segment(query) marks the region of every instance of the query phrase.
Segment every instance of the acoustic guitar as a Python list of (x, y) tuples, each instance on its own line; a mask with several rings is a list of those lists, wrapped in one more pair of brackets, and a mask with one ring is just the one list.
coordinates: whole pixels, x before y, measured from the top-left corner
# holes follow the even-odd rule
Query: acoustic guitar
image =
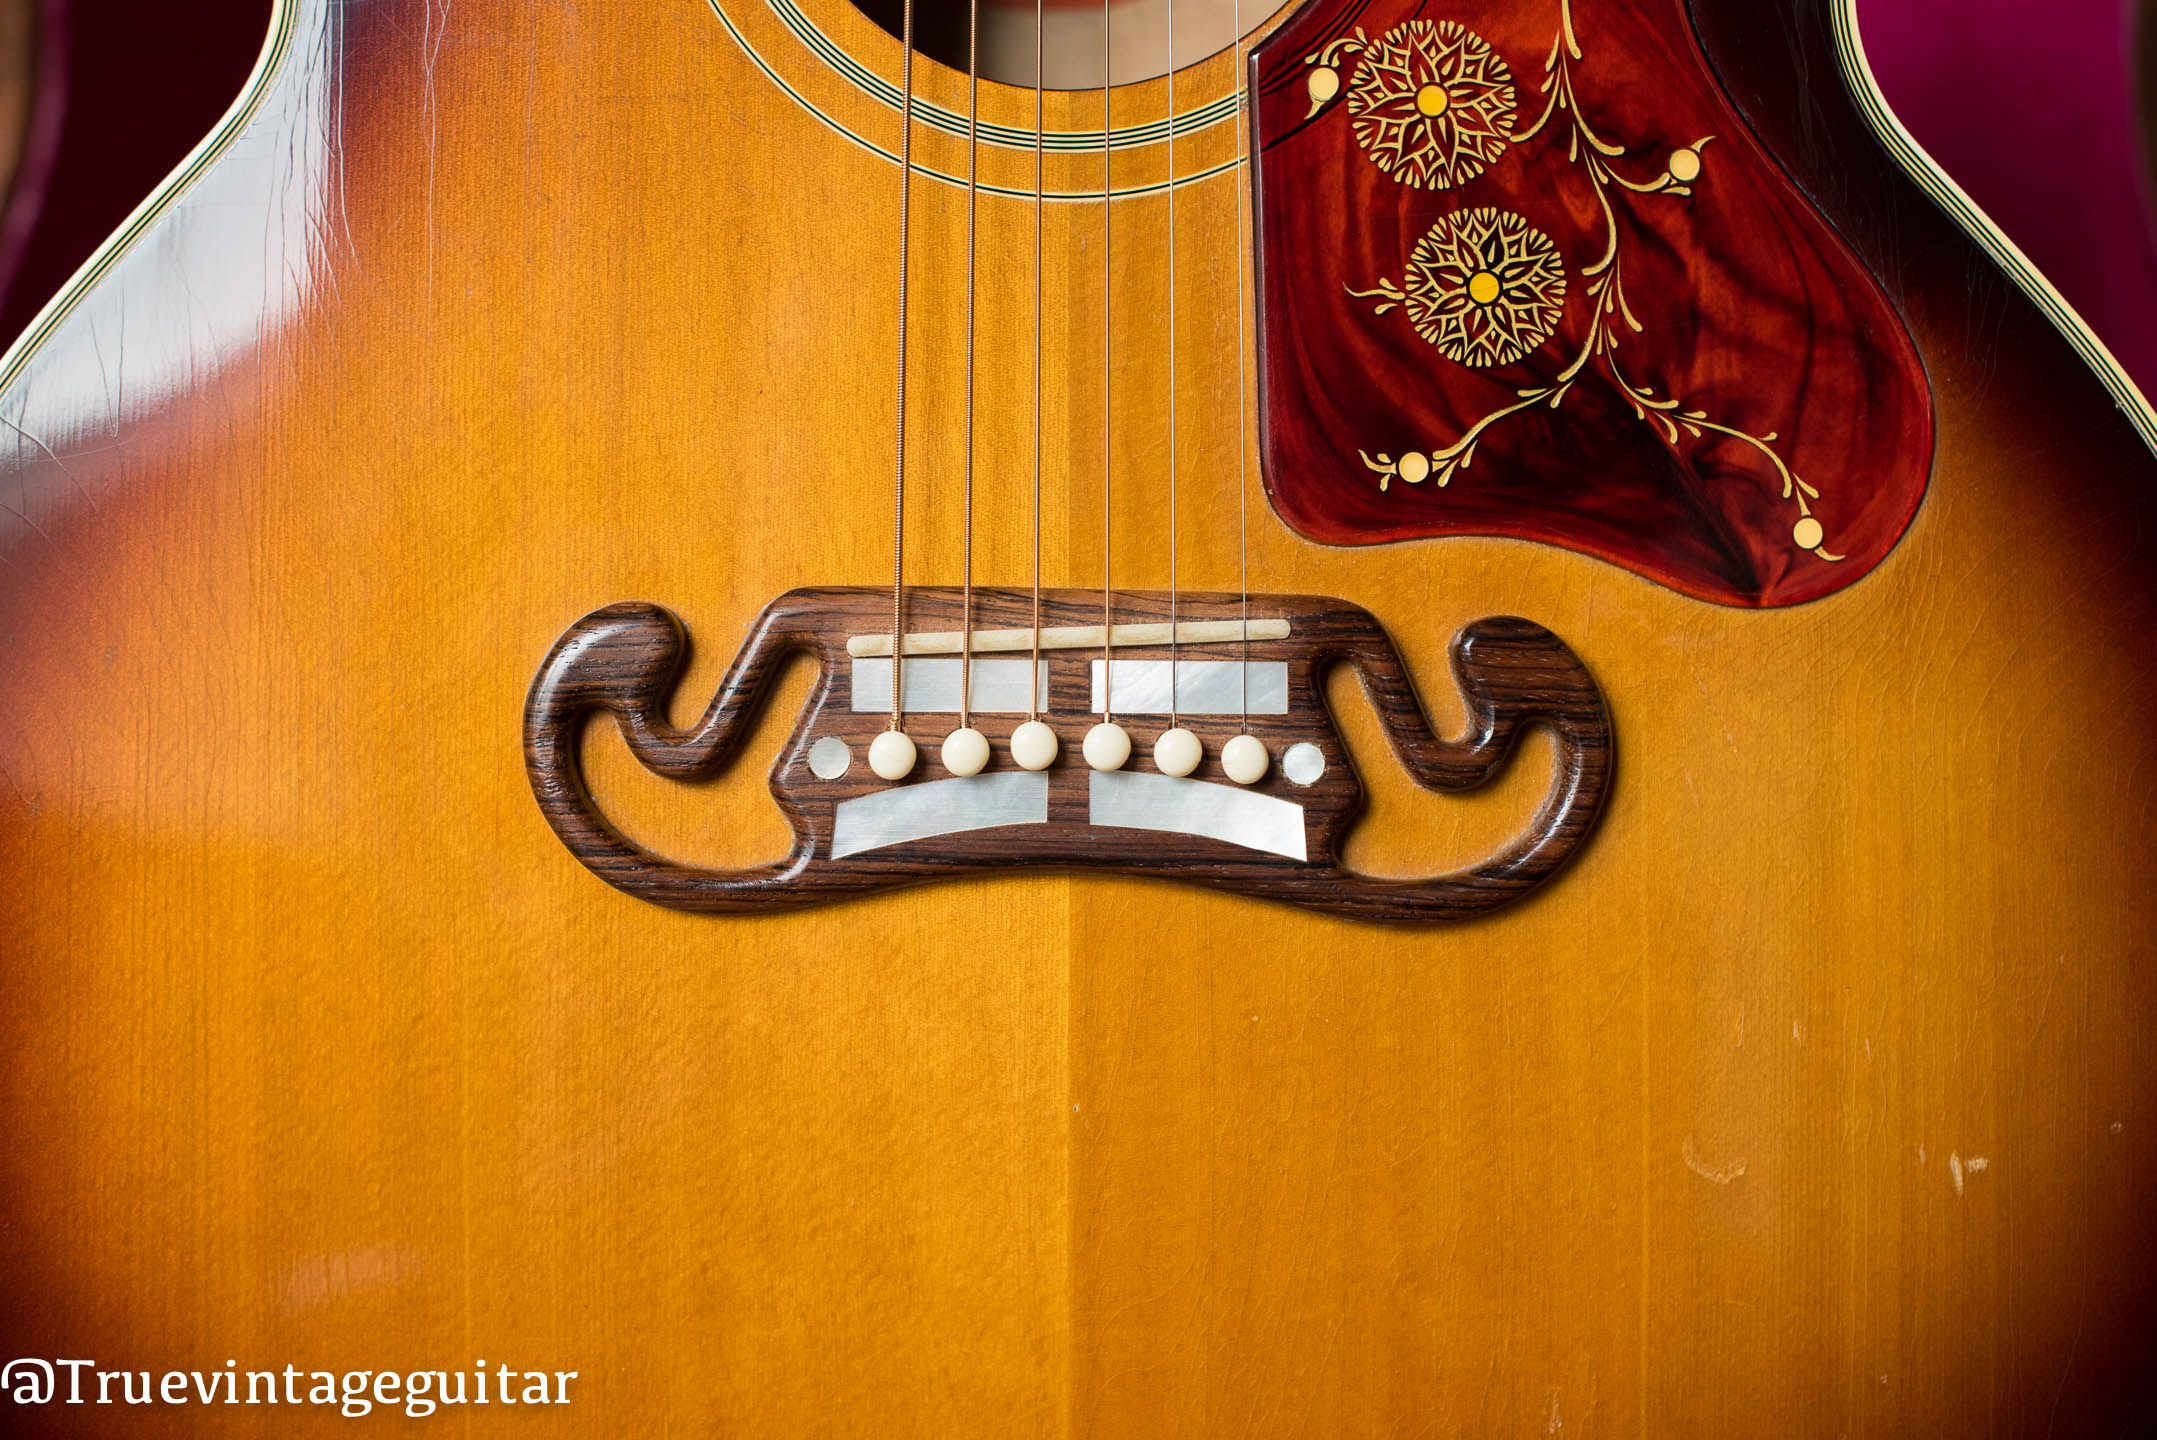
[(2131, 1435), (2157, 1421), (2152, 882), (2157, 882), (2157, 420), (2087, 329), (1900, 131), (1868, 76), (1849, 0), (1149, 0), (957, 8), (942, 0), (672, 0), (642, 5), (286, 0), (240, 101), (0, 361), (0, 978), (0, 1430), (32, 1435), (343, 1435), (352, 1421), (582, 1436)]

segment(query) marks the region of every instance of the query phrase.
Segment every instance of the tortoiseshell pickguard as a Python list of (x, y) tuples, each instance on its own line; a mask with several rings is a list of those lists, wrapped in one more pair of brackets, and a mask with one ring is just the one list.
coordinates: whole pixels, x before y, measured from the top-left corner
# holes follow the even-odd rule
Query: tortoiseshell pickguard
[(1298, 532), (1325, 543), (1364, 544), (1460, 533), (1533, 539), (1598, 556), (1700, 598), (1734, 605), (1784, 606), (1832, 593), (1880, 563), (1910, 523), (1925, 489), (1934, 445), (1931, 395), (1914, 345), (1881, 286), (1752, 135), (1715, 84), (1680, 0), (1319, 0), (1253, 54), (1266, 482), (1274, 508)]

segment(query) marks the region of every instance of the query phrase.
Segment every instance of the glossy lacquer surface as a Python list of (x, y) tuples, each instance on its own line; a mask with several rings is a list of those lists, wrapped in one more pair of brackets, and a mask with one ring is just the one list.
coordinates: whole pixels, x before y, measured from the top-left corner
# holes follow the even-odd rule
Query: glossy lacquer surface
[(1805, 602), (1857, 581), (1898, 541), (1923, 495), (1933, 456), (1932, 396), (1906, 330), (1865, 265), (1747, 130), (1702, 61), (1683, 0), (1633, 4), (1370, 4), (1307, 5), (1255, 57), (1268, 487), (1281, 516), (1302, 534), (1339, 545), (1468, 532), (1525, 537), (1595, 554), (1706, 600), (1755, 606)]
[[(524, 700), (552, 642), (583, 614), (625, 599), (664, 605), (694, 639), (673, 724), (688, 725), (772, 596), (888, 577), (894, 181), (895, 111), (829, 66), (770, 5), (379, 4), (287, 9), (269, 86), (235, 135), (0, 382), (0, 895), (0, 1209), (0, 1351), (141, 1370), (577, 1370), (567, 1407), (443, 1410), (422, 1424), (582, 1435), (2122, 1434), (2147, 1418), (2152, 1348), (2151, 733), (2157, 474), (2131, 426), (2057, 332), (1888, 158), (1842, 89), (1826, 9), (1703, 4), (1698, 33), (1737, 110), (1895, 304), (1934, 397), (1935, 464), (1908, 530), (1861, 580), (1803, 606), (1727, 607), (1562, 548), (1486, 537), (1333, 549), (1294, 538), (1250, 484), (1252, 588), (1364, 606), (1396, 641), (1443, 735), (1465, 730), (1446, 649), (1466, 622), (1520, 614), (1566, 639), (1606, 696), (1624, 752), (1602, 821), (1559, 878), (1516, 906), (1458, 927), (1357, 924), (1200, 889), (1106, 876), (1004, 876), (771, 916), (686, 915), (618, 893), (576, 863), (533, 800), (521, 742)], [(1239, 591), (1235, 292), (1236, 194), (1224, 172), (1175, 192), (1180, 585)], [(1167, 149), (1139, 136), (1118, 152), (1113, 311), (1116, 584), (1167, 589)], [(1065, 200), (1046, 215), (1043, 571), (1051, 587), (1100, 584), (1102, 301), (1098, 206)], [(1031, 205), (984, 198), (976, 579), (1031, 585)], [(1423, 797), (1347, 674), (1325, 691), (1369, 804), (1343, 860), (1370, 875), (1432, 875), (1475, 863), (1519, 832), (1549, 789), (1551, 745), (1536, 738), (1487, 791)], [(909, 577), (958, 580), (964, 201), (950, 185), (916, 193)], [(784, 856), (791, 834), (764, 781), (814, 680), (797, 662), (722, 781), (689, 786), (648, 774), (602, 726), (582, 756), (603, 811), (663, 855), (713, 868)], [(0, 1410), (26, 1433), (302, 1436), (400, 1420), (245, 1404)], [(846, 5), (801, 9), (842, 54), (895, 81), (897, 47)], [(1179, 115), (1232, 92), (1237, 58), (1223, 53), (1176, 79)], [(1234, 155), (1232, 124), (1180, 134), (1174, 164), (1192, 177)], [(1165, 119), (1165, 83), (1117, 92), (1117, 127)], [(1030, 133), (1032, 94), (984, 86), (984, 119)], [(994, 145), (984, 177), (1030, 190), (1032, 149)], [(1097, 185), (1097, 155), (1055, 150), (1049, 188)], [(963, 175), (962, 139), (925, 125), (916, 159)], [(1099, 127), (1097, 97), (1050, 95), (1051, 128)], [(964, 79), (924, 63), (922, 93), (958, 108)], [(1615, 6), (1575, 0), (1584, 48)]]

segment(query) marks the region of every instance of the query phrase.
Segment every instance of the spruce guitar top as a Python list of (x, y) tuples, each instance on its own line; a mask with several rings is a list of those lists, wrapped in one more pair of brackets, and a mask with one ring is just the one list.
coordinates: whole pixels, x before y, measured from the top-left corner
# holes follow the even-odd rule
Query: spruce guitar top
[[(1869, 78), (1852, 0), (454, 0), (278, 0), (262, 60), (228, 115), (0, 359), (0, 1435), (289, 1438), (413, 1420), (457, 1435), (1127, 1437), (2126, 1435), (2153, 1428), (2157, 816), (2157, 417), (2074, 315), (1901, 132)], [(2033, 62), (2018, 113), (2062, 84)]]

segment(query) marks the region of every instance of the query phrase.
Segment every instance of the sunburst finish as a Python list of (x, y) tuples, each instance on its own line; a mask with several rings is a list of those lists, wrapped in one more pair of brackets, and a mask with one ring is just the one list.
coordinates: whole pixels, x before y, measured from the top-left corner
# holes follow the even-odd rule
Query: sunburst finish
[[(0, 1348), (133, 1369), (575, 1369), (572, 1404), (542, 1412), (467, 1407), (457, 1424), (592, 1434), (1281, 1435), (2114, 1433), (2148, 1415), (2157, 1290), (2147, 1255), (2157, 1122), (2151, 1041), (2157, 463), (2070, 346), (1885, 154), (1840, 90), (1826, 5), (1699, 4), (1702, 41), (1748, 123), (1874, 266), (1925, 363), (1938, 447), (1923, 507), (1873, 573), (1816, 603), (1760, 612), (1707, 604), (1600, 561), (1523, 541), (1467, 538), (1343, 551), (1303, 542), (1274, 520), (1249, 473), (1251, 585), (1347, 598), (1379, 617), (1448, 728), (1447, 643), (1467, 620), (1522, 614), (1566, 639), (1596, 675), (1624, 748), (1601, 828), (1560, 878), (1520, 906), (1453, 928), (1381, 928), (1135, 879), (1027, 875), (925, 887), (790, 915), (708, 917), (638, 903), (578, 867), (531, 800), (519, 736), (525, 690), (557, 634), (603, 603), (660, 602), (699, 639), (682, 690), (702, 703), (763, 604), (794, 587), (876, 583), (888, 573), (895, 168), (844, 132), (895, 142), (895, 112), (791, 49), (771, 7), (290, 4), (259, 105), (6, 371), (0, 579), (0, 1134)], [(1046, 212), (1042, 559), (1051, 586), (1100, 584), (1104, 358), (1110, 362), (1117, 583), (1166, 587), (1166, 354), (1177, 351), (1181, 585), (1241, 588), (1235, 192), (1227, 171), (1178, 190), (1173, 337), (1161, 192), (1118, 200), (1106, 358), (1098, 205), (1063, 200)], [(1032, 204), (996, 193), (983, 201), (977, 578), (1032, 583)], [(915, 206), (912, 581), (958, 580), (964, 192), (924, 181)], [(1341, 676), (1330, 693), (1372, 807), (1346, 859), (1370, 874), (1435, 874), (1497, 850), (1540, 801), (1552, 750), (1533, 743), (1491, 791), (1426, 798), (1391, 764), (1372, 713)], [(726, 782), (686, 790), (646, 774), (604, 729), (584, 755), (598, 802), (663, 853), (714, 866), (774, 860), (790, 841), (761, 777), (811, 683), (797, 665)], [(137, 1407), (129, 1433), (307, 1435), (349, 1424), (324, 1407)], [(867, 69), (895, 78), (898, 46), (845, 4), (815, 3), (814, 25)], [(1183, 115), (1234, 90), (1227, 53), (1174, 77)], [(1186, 176), (1233, 161), (1232, 126), (1178, 139)], [(1032, 92), (984, 85), (983, 119), (1030, 131)], [(1118, 188), (1166, 178), (1164, 146), (1118, 151)], [(1099, 127), (1098, 94), (1051, 93), (1051, 128)], [(1095, 186), (1099, 155), (1051, 154), (1050, 189)], [(1161, 80), (1116, 92), (1130, 124), (1167, 114)], [(1030, 191), (1031, 153), (996, 146), (985, 178)], [(119, 1411), (41, 1413), (54, 1433), (108, 1434)], [(923, 96), (955, 110), (965, 77), (921, 62)], [(922, 163), (962, 174), (960, 141), (925, 128)]]

